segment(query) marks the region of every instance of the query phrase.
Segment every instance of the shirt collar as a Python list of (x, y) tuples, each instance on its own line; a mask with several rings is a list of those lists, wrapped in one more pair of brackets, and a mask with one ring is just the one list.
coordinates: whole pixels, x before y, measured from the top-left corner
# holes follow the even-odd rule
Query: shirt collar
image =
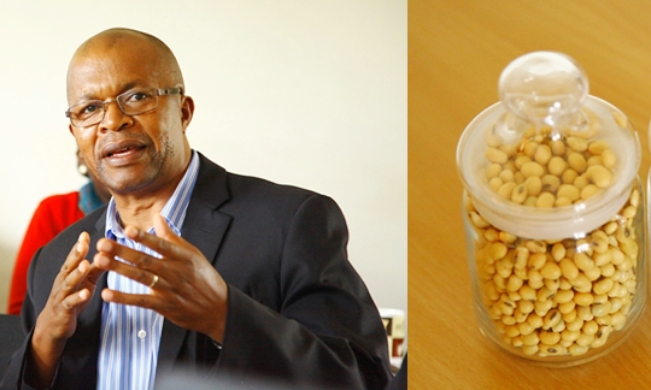
[[(169, 199), (161, 211), (161, 214), (165, 219), (170, 227), (179, 237), (186, 214), (187, 209), (198, 174), (199, 162), (198, 153), (193, 149), (191, 161), (182, 179), (177, 186), (174, 193)], [(105, 237), (113, 239), (120, 237), (124, 237), (123, 230), (123, 226), (121, 226), (119, 215), (114, 198), (110, 199), (107, 209), (106, 218)], [(148, 230), (149, 233), (153, 233), (153, 227)]]

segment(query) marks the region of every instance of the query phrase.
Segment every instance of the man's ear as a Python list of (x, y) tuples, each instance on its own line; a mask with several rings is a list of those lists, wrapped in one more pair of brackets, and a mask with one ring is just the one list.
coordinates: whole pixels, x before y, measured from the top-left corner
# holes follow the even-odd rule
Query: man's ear
[(183, 130), (184, 134), (192, 119), (195, 107), (193, 99), (189, 96), (183, 95), (181, 102), (181, 112), (182, 116), (181, 117)]
[(72, 129), (72, 124), (70, 124), (68, 125), (69, 129), (69, 131), (74, 137), (73, 127)]

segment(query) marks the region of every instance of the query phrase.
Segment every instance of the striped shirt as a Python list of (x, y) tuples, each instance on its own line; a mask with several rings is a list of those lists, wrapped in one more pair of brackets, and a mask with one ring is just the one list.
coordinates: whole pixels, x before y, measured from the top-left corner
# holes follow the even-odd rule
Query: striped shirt
[[(154, 388), (160, 338), (162, 331), (163, 317), (153, 310), (132, 306), (103, 302), (102, 313), (100, 349), (98, 363), (98, 376), (97, 389), (104, 390), (145, 390)], [(179, 236), (197, 176), (199, 164), (197, 151), (193, 151), (191, 162), (184, 176), (175, 191), (160, 213), (174, 232)], [(122, 227), (119, 222), (119, 216), (114, 200), (111, 198), (107, 210), (105, 236), (121, 244), (156, 257), (161, 257), (158, 253), (125, 237)], [(110, 289), (131, 293), (147, 294), (151, 291), (148, 287), (112, 271), (108, 271), (107, 284)], [(154, 234), (153, 226), (148, 232)]]

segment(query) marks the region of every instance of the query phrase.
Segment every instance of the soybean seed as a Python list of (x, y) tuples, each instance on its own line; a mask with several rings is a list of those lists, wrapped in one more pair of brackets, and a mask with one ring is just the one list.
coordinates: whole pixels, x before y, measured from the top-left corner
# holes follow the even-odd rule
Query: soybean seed
[(512, 292), (517, 291), (521, 288), (523, 284), (523, 280), (512, 274), (509, 278), (506, 286), (506, 290)]
[(540, 270), (541, 275), (546, 279), (558, 279), (561, 275), (561, 270), (560, 268), (555, 262), (551, 261), (547, 261), (544, 265)]
[(577, 344), (574, 344), (568, 348), (570, 355), (575, 356), (579, 356), (584, 354), (588, 351), (588, 347), (586, 346), (581, 346)]
[(489, 186), (493, 191), (498, 192), (499, 188), (504, 184), (500, 178), (499, 177), (495, 177), (491, 179), (490, 179), (488, 185), (489, 183)]
[[(575, 306), (574, 302), (571, 302), (566, 304), (561, 304), (559, 307), (559, 312), (560, 310), (563, 314), (563, 319), (566, 324), (568, 324), (574, 321), (578, 318), (577, 315), (576, 310), (574, 310)], [(572, 310), (566, 313), (562, 311), (565, 305), (569, 305), (571, 303), (572, 305)]]
[(542, 327), (543, 323), (543, 321), (542, 317), (535, 313), (531, 313), (526, 321), (535, 329)]
[(587, 167), (587, 163), (585, 159), (582, 154), (573, 152), (569, 154), (567, 158), (567, 162), (570, 168), (580, 174), (584, 172)]
[(503, 183), (515, 182), (514, 178), (514, 174), (512, 171), (508, 170), (503, 170), (498, 176)]
[(591, 308), (588, 306), (581, 306), (577, 308), (577, 315), (581, 320), (588, 321), (592, 320), (595, 317), (592, 313)]
[(563, 158), (558, 156), (553, 156), (549, 161), (547, 165), (547, 168), (549, 172), (550, 173), (557, 176), (562, 176), (567, 167), (567, 163), (566, 162)]
[(499, 191), (497, 191), (500, 196), (506, 199), (510, 199), (512, 193), (516, 186), (517, 185), (513, 182), (507, 182), (500, 186), (498, 190)]
[(579, 175), (575, 170), (571, 169), (566, 169), (563, 173), (561, 177), (562, 182), (565, 184), (573, 184)]
[(508, 159), (508, 154), (503, 151), (499, 149), (492, 147), (488, 147), (485, 153), (487, 160), (493, 163), (502, 164), (506, 163)]
[(553, 291), (547, 288), (548, 287), (544, 287), (539, 290), (538, 289), (537, 297), (537, 301), (541, 302), (545, 302), (554, 297), (555, 293), (555, 291)]
[(540, 341), (539, 337), (537, 333), (537, 332), (531, 332), (531, 333), (524, 335), (521, 338), (524, 346), (537, 345)]
[(550, 208), (554, 205), (555, 199), (554, 195), (549, 192), (542, 192), (536, 201), (536, 207), (543, 208)]
[(538, 163), (534, 161), (529, 161), (531, 162), (526, 163), (523, 165), (521, 170), (522, 174), (527, 178), (532, 177), (541, 177), (544, 175), (545, 171), (543, 167)]
[(580, 331), (584, 324), (584, 320), (580, 318), (578, 318), (573, 321), (567, 323), (566, 325), (566, 329), (570, 331)]
[(577, 152), (582, 152), (586, 151), (588, 147), (588, 143), (586, 139), (581, 138), (577, 137), (568, 137), (567, 140), (567, 145), (572, 149)]
[(550, 290), (555, 292), (559, 290), (560, 286), (560, 280), (558, 279), (544, 279), (544, 285)]
[(549, 144), (553, 155), (557, 156), (561, 156), (565, 155), (566, 149), (565, 143), (560, 140), (556, 140), (558, 141), (551, 141)]
[(603, 165), (600, 156), (592, 156), (587, 159), (587, 165), (588, 167), (598, 165)]
[(600, 189), (596, 185), (592, 184), (587, 184), (581, 189), (580, 193), (580, 197), (582, 200), (586, 200), (590, 198), (596, 194)]
[(573, 185), (577, 187), (578, 189), (583, 190), (586, 186), (590, 184), (590, 182), (586, 174), (584, 173), (577, 177), (573, 183)]
[(555, 193), (558, 189), (561, 183), (560, 179), (556, 176), (551, 174), (548, 174), (541, 177), (542, 186), (542, 190), (545, 191), (552, 193)]
[(541, 177), (533, 176), (525, 179), (525, 184), (527, 188), (527, 193), (532, 196), (538, 196), (540, 193), (542, 189), (542, 182), (540, 178)]
[(616, 166), (617, 158), (615, 154), (612, 150), (608, 149), (601, 154), (601, 159), (603, 164), (605, 168), (612, 169)]
[(620, 312), (616, 312), (618, 313), (613, 313), (611, 316), (611, 326), (616, 329), (619, 325), (623, 326), (624, 325), (626, 320), (626, 316), (622, 313)]
[(639, 206), (640, 198), (640, 192), (636, 189), (634, 189), (631, 194), (629, 201), (629, 202), (632, 206), (637, 207)]
[(598, 267), (594, 267), (590, 269), (585, 271), (584, 272), (585, 275), (592, 283), (601, 277), (600, 268)]
[(523, 300), (529, 301), (533, 301), (537, 299), (536, 295), (536, 291), (528, 285), (524, 285), (520, 290), (520, 296), (521, 296)]
[(575, 293), (573, 299), (574, 301), (577, 305), (585, 307), (589, 306), (593, 303), (594, 299), (594, 296), (590, 293)]
[(588, 168), (587, 171), (588, 178), (599, 188), (605, 188), (609, 186), (612, 180), (612, 173), (608, 169), (601, 165), (595, 165)]
[(581, 253), (577, 253), (574, 257), (574, 263), (578, 269), (585, 271), (590, 269), (594, 267), (594, 262), (586, 253), (580, 252)]
[(585, 322), (585, 323), (582, 328), (582, 332), (589, 335), (595, 335), (599, 329), (599, 325), (593, 320)]
[(588, 347), (594, 340), (594, 335), (585, 333), (582, 332), (580, 336), (577, 339), (575, 343), (580, 346)]
[(609, 314), (609, 313), (611, 309), (611, 305), (609, 301), (605, 301), (605, 302), (598, 304), (593, 304), (592, 307), (592, 314), (596, 317), (601, 317), (606, 315)]
[(558, 262), (562, 260), (565, 256), (566, 252), (565, 246), (560, 242), (558, 242), (553, 245), (551, 249), (551, 253), (554, 260)]
[[(611, 325), (611, 316), (608, 314), (606, 314), (600, 317), (595, 317), (595, 321), (602, 327), (606, 327)], [(598, 334), (596, 335), (599, 335), (599, 331)]]
[(540, 164), (541, 165), (546, 165), (549, 161), (552, 155), (551, 149), (548, 145), (544, 144), (540, 144), (536, 151), (534, 155), (534, 160)]
[[(559, 311), (565, 316), (562, 318), (566, 321), (572, 320), (576, 319), (572, 316), (568, 316), (567, 315), (574, 312), (576, 305), (576, 303), (572, 300), (569, 301), (564, 303), (560, 303), (558, 307)], [(564, 318), (567, 316), (567, 318), (568, 319)]]
[(498, 177), (502, 169), (501, 165), (497, 163), (493, 163), (491, 164), (490, 164), (486, 171), (486, 175), (488, 180)]
[(572, 290), (561, 290), (556, 293), (553, 299), (556, 302), (560, 304), (567, 303), (572, 301), (574, 297), (574, 291)]
[(593, 285), (593, 289), (594, 293), (599, 295), (601, 294), (605, 294), (612, 289), (612, 287), (614, 283), (612, 279), (608, 278), (605, 278), (598, 282), (597, 282)]
[(543, 331), (540, 332), (539, 338), (541, 343), (548, 345), (552, 345), (558, 343), (559, 340), (560, 342), (561, 335), (558, 333), (543, 330)]
[(532, 159), (534, 158), (536, 150), (537, 150), (538, 144), (537, 142), (528, 142), (526, 143), (525, 143), (521, 149), (522, 149), (522, 153)]
[(566, 329), (562, 331), (561, 336), (562, 339), (565, 340), (570, 341), (574, 341), (579, 337), (580, 333), (580, 331), (570, 331), (570, 330), (566, 328)]
[(615, 268), (613, 264), (607, 264), (601, 267), (600, 268), (600, 269), (602, 276), (606, 277), (610, 277), (614, 275), (615, 271)]
[(559, 263), (561, 270), (562, 275), (568, 280), (572, 280), (576, 278), (579, 274), (579, 270), (573, 261), (567, 258), (563, 258)]
[(522, 204), (526, 199), (528, 194), (526, 185), (524, 183), (517, 185), (514, 189), (511, 194), (511, 201), (518, 204)]
[(530, 356), (535, 354), (539, 352), (539, 349), (538, 344), (533, 344), (535, 345), (524, 345), (522, 348), (523, 353), (526, 355)]
[(518, 310), (523, 313), (527, 314), (531, 313), (534, 309), (534, 305), (532, 301), (526, 300), (520, 300), (518, 304)]
[(525, 155), (519, 155), (515, 160), (515, 165), (518, 170), (521, 170), (523, 165), (531, 161), (531, 160), (532, 159)]
[(534, 304), (534, 309), (535, 313), (541, 317), (544, 317), (549, 311), (551, 309), (553, 305), (553, 301), (549, 300), (547, 300), (543, 302), (537, 300)]
[(573, 185), (569, 184), (561, 184), (558, 189), (557, 193), (557, 197), (563, 197), (569, 199), (572, 203), (580, 198), (580, 193), (581, 193), (579, 189)]
[(605, 150), (609, 148), (609, 147), (608, 143), (604, 140), (599, 140), (591, 142), (590, 142), (588, 146), (588, 150), (591, 154), (595, 155), (599, 155)]

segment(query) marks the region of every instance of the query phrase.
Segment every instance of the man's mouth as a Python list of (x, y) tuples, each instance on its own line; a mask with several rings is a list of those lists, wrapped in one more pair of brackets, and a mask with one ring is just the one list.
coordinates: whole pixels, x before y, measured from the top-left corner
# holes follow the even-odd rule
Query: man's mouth
[(113, 143), (108, 145), (103, 148), (102, 153), (103, 158), (121, 157), (129, 154), (135, 152), (145, 149), (146, 146), (141, 143), (137, 142), (132, 142), (124, 141), (126, 142)]

